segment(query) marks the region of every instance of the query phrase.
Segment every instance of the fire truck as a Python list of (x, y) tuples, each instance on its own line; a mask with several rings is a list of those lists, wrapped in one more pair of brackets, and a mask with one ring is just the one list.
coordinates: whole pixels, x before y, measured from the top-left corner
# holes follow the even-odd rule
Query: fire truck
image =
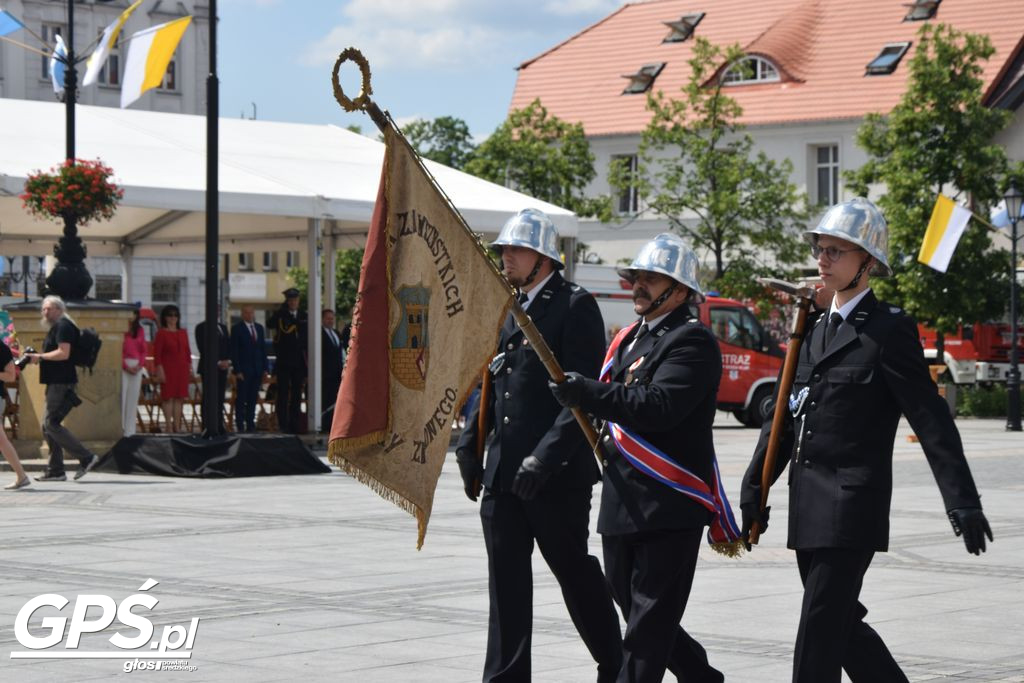
[[(959, 327), (955, 334), (944, 334), (944, 357), (942, 363), (946, 365), (953, 382), (959, 384), (1005, 382), (1009, 371), (1009, 353), (1011, 346), (1011, 326), (1006, 323), (977, 323)], [(922, 325), (918, 325), (919, 335), (927, 358), (934, 362), (937, 357), (936, 332)], [(1018, 358), (1024, 358), (1024, 330), (1018, 327)]]
[[(720, 346), (723, 369), (718, 395), (718, 409), (729, 411), (744, 425), (758, 428), (766, 420), (770, 420), (774, 410), (773, 390), (786, 353), (784, 348), (743, 302), (710, 294), (698, 308), (699, 319), (713, 332)], [(584, 264), (577, 264), (576, 282), (595, 295), (611, 339), (613, 333), (636, 320), (629, 283), (620, 279), (612, 267)]]

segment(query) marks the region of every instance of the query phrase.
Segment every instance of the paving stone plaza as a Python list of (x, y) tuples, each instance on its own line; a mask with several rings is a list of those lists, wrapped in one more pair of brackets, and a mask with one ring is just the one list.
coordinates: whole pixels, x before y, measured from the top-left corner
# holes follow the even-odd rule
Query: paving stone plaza
[[(83, 681), (145, 676), (188, 681), (334, 681), (467, 683), (480, 680), (487, 628), (487, 567), (477, 508), (464, 497), (453, 454), (442, 472), (424, 549), (415, 551), (416, 521), (344, 474), (210, 480), (91, 473), (79, 482), (37, 483), (26, 491), (0, 492), (3, 534), (0, 538), (0, 681)], [(957, 421), (996, 541), (987, 554), (974, 558), (953, 535), (927, 463), (903, 422), (896, 441), (891, 551), (875, 556), (862, 593), (870, 623), (880, 632), (912, 681), (1024, 681), (1024, 552), (1020, 519), (1024, 489), (1024, 437), (1004, 431), (1004, 420)], [(788, 682), (801, 593), (794, 555), (785, 548), (786, 486), (772, 492), (772, 525), (753, 554), (730, 560), (703, 549), (684, 626), (705, 645), (713, 664), (732, 682)], [(160, 582), (146, 592), (160, 601), (149, 613), (156, 641), (165, 628), (200, 621), (192, 633), (190, 671), (125, 670), (147, 650), (96, 659), (11, 658), (12, 651), (27, 652), (15, 635), (15, 617), (30, 598), (55, 592), (75, 604), (78, 595), (108, 595), (116, 604), (139, 592), (148, 578)], [(556, 582), (535, 554), (533, 680), (555, 683), (595, 681), (595, 668), (568, 617)], [(722, 470), (733, 504), (757, 435), (721, 413), (714, 433)], [(109, 641), (116, 631), (130, 637), (139, 633), (116, 620), (102, 632), (82, 634), (78, 651), (116, 651)], [(38, 625), (45, 607), (32, 620), (32, 636), (43, 637), (48, 631)], [(592, 550), (600, 558), (600, 538), (592, 535)], [(95, 607), (83, 617), (98, 621), (101, 609)], [(60, 614), (73, 622), (71, 603)], [(66, 640), (46, 651), (65, 650)], [(182, 660), (169, 652), (164, 661)]]

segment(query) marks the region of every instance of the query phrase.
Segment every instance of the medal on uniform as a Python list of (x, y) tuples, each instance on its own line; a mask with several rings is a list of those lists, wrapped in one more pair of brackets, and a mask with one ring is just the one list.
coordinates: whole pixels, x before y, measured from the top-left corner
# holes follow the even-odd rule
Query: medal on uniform
[(789, 400), (789, 408), (794, 418), (800, 415), (803, 406), (809, 394), (809, 388), (805, 386), (796, 394), (791, 393)]
[(625, 384), (630, 384), (633, 380), (633, 371), (637, 369), (641, 365), (645, 358), (645, 356), (641, 356), (629, 366), (625, 379)]

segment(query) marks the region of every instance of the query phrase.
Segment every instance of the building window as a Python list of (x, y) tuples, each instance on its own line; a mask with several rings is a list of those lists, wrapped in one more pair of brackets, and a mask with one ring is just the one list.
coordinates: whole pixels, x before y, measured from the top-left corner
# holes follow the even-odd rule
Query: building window
[(99, 300), (118, 300), (122, 298), (122, 278), (118, 275), (95, 275), (95, 298)]
[(813, 195), (818, 205), (823, 206), (831, 206), (839, 202), (839, 172), (838, 145), (822, 145), (812, 147), (812, 153), (814, 157), (815, 183)]
[(638, 195), (636, 184), (638, 165), (638, 155), (632, 155), (617, 155), (612, 157), (612, 163), (616, 165), (616, 172), (621, 180), (628, 181), (628, 185), (619, 191), (616, 207), (619, 214), (628, 215), (635, 215), (638, 211)]
[(253, 271), (253, 253), (238, 253), (238, 271)]
[[(63, 35), (63, 26), (58, 24), (48, 24), (44, 23), (41, 27), (40, 37), (50, 50), (55, 49), (57, 35)], [(50, 74), (49, 69), (50, 57), (48, 56), (40, 56), (40, 78), (44, 80), (50, 80)]]
[(909, 48), (911, 42), (903, 42), (901, 43), (892, 43), (884, 46), (878, 56), (871, 61), (866, 67), (865, 75), (885, 75), (893, 73), (897, 67), (900, 61)]
[(299, 251), (288, 251), (286, 254), (286, 260), (287, 268), (292, 268), (299, 267), (300, 263), (299, 258)]
[(664, 67), (665, 63), (643, 65), (637, 73), (624, 75), (623, 77), (631, 80), (621, 94), (638, 94), (643, 93), (650, 89), (655, 79)]
[(706, 14), (702, 12), (685, 15), (678, 21), (662, 22), (671, 29), (669, 35), (663, 39), (663, 43), (669, 43), (682, 42), (688, 39), (693, 33), (696, 27)]
[(263, 252), (262, 257), (262, 271), (277, 271), (277, 254), (274, 252)]
[(739, 60), (727, 69), (722, 78), (722, 84), (727, 85), (737, 85), (764, 82), (780, 82), (779, 70), (770, 62), (760, 57), (747, 57)]
[(930, 19), (934, 17), (941, 0), (916, 0), (908, 6), (910, 7), (908, 14), (904, 17), (904, 21), (921, 21)]
[(182, 278), (170, 277), (153, 277), (151, 287), (151, 301), (153, 309), (158, 313), (161, 308), (166, 305), (173, 304), (180, 307), (184, 280)]
[(166, 91), (177, 91), (176, 68), (176, 57), (173, 57), (169, 63), (165, 77), (160, 89)]

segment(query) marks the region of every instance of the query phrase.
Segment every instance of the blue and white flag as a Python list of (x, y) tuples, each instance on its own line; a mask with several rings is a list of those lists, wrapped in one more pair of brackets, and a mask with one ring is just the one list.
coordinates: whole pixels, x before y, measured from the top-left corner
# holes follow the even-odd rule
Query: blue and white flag
[(51, 56), (49, 64), (49, 70), (55, 94), (60, 94), (64, 92), (65, 86), (66, 63), (62, 60), (67, 58), (67, 51), (66, 46), (60, 34), (55, 35), (56, 45)]
[(3, 36), (25, 27), (23, 23), (5, 10), (0, 9), (0, 36)]
[[(990, 210), (990, 221), (993, 227), (997, 228), (1006, 229), (1010, 227), (1009, 213), (1006, 207), (1005, 200), (1002, 200)], [(1022, 206), (1021, 214), (1020, 218), (1024, 219), (1024, 206)]]

